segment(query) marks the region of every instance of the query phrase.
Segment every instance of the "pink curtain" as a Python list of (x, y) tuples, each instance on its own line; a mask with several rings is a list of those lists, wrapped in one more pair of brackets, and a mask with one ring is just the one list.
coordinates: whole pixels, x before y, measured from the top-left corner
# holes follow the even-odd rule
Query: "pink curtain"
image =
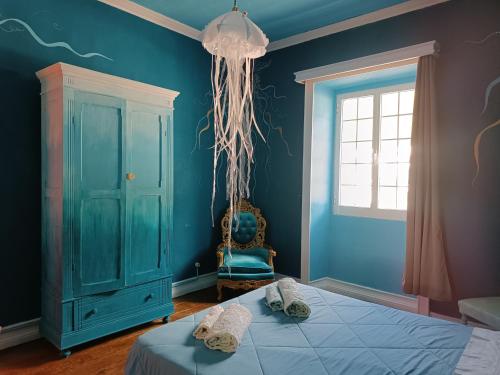
[(438, 126), (436, 114), (435, 67), (435, 57), (430, 55), (419, 58), (418, 64), (414, 106), (412, 134), (412, 149), (410, 163), (407, 220), (407, 232), (405, 270), (403, 280), (403, 288), (405, 292), (430, 298), (436, 300), (447, 301), (452, 299), (452, 291), (447, 264), (440, 214), (440, 200), (438, 186), (439, 175), (438, 168)]

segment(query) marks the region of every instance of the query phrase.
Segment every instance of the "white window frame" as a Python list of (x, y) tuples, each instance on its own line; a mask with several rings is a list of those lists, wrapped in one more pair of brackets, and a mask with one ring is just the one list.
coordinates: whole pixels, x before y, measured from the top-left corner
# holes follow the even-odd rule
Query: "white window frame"
[[(335, 146), (334, 155), (334, 181), (333, 204), (333, 211), (334, 215), (361, 217), (387, 220), (406, 221), (407, 214), (407, 210), (387, 209), (383, 209), (377, 208), (378, 192), (379, 183), (378, 178), (378, 156), (380, 144), (380, 100), (381, 94), (400, 91), (415, 89), (415, 82), (381, 87), (353, 92), (337, 95), (336, 100)], [(363, 207), (343, 206), (339, 205), (340, 175), (340, 148), (342, 127), (341, 120), (341, 104), (344, 99), (355, 98), (374, 95), (373, 108), (373, 126), (372, 149), (372, 200), (371, 207)]]

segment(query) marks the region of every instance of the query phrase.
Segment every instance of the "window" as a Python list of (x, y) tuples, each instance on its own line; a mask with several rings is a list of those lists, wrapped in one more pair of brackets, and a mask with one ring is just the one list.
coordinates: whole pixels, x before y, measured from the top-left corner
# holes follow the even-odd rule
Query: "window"
[(334, 209), (336, 214), (391, 219), (406, 219), (409, 162), (411, 147), (411, 135), (414, 89), (414, 84), (407, 84), (342, 95), (337, 97), (337, 129)]

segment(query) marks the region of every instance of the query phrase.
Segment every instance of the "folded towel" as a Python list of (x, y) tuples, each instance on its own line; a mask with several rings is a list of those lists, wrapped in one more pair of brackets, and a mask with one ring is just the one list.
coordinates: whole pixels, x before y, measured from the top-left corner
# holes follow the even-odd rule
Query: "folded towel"
[(224, 310), (222, 307), (217, 305), (210, 308), (207, 315), (202, 319), (193, 333), (196, 339), (204, 339), (216, 321)]
[(302, 318), (308, 318), (311, 312), (310, 308), (307, 304), (303, 295), (300, 291), (298, 285), (294, 279), (290, 278), (285, 278), (278, 281), (278, 287), (283, 299), (284, 305), (284, 311), (287, 315)]
[(216, 350), (220, 350), (224, 352), (235, 352), (242, 340), (244, 334), (250, 324), (252, 319), (252, 315), (248, 309), (241, 305), (237, 304), (232, 304), (223, 311), (206, 336), (204, 340), (205, 344), (209, 349)]
[(283, 310), (283, 300), (277, 285), (278, 284), (274, 283), (266, 288), (266, 296), (267, 304), (271, 309), (273, 312), (276, 311)]

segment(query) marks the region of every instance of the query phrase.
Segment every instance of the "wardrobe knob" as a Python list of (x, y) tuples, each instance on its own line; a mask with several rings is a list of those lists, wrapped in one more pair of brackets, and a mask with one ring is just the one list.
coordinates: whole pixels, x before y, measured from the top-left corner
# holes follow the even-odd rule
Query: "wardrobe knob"
[(150, 293), (146, 298), (146, 301), (154, 298), (155, 296), (155, 294), (154, 293)]
[(128, 172), (126, 176), (127, 180), (129, 180), (130, 181), (135, 179), (136, 177), (136, 175), (134, 173), (130, 172), (129, 173)]

